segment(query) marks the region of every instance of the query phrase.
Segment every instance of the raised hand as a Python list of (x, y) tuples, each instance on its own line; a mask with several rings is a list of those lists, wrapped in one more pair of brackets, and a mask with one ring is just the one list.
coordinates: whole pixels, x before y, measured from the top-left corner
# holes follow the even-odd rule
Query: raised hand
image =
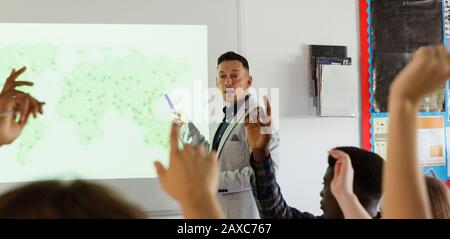
[(0, 95), (0, 145), (7, 144), (11, 143), (19, 136), (27, 122), (30, 114), (33, 113), (35, 116), (38, 113), (43, 113), (42, 106), (36, 99), (27, 94), (13, 91), (11, 91), (4, 94)]
[(194, 146), (188, 145), (184, 145), (184, 149), (180, 150), (178, 146), (179, 132), (179, 127), (176, 123), (172, 123), (170, 138), (170, 156), (169, 167), (165, 168), (161, 163), (156, 162), (155, 165), (160, 181), (161, 187), (182, 205), (183, 213), (186, 218), (219, 218), (223, 217), (223, 213), (220, 208), (217, 197), (219, 173), (218, 160), (215, 152), (209, 153), (206, 152), (203, 145)]
[(353, 189), (353, 184), (354, 172), (349, 155), (342, 151), (338, 150), (332, 150), (330, 153), (331, 156), (337, 160), (334, 167), (334, 175), (333, 179), (331, 183), (331, 190), (334, 196), (337, 198), (341, 196), (348, 196), (354, 194)]
[(354, 172), (349, 155), (342, 151), (338, 150), (332, 150), (330, 153), (331, 156), (337, 160), (335, 164), (334, 171), (334, 175), (333, 179), (331, 183), (331, 190), (339, 205), (346, 219), (371, 219), (370, 215), (362, 205), (359, 200), (356, 196), (353, 191), (353, 186)]
[[(272, 135), (272, 127), (271, 106), (267, 96), (264, 96), (264, 100), (266, 109), (266, 113), (262, 108), (263, 107), (258, 107), (250, 113), (246, 118), (245, 126), (247, 131), (247, 139), (250, 146), (254, 155), (255, 162), (262, 161), (266, 159), (269, 154), (269, 145)], [(258, 157), (254, 154), (261, 154), (262, 157)]]
[(399, 73), (391, 86), (390, 93), (390, 99), (399, 97), (410, 100), (414, 103), (419, 104), (423, 97), (431, 93), (440, 88), (443, 88), (446, 81), (450, 76), (450, 55), (447, 49), (444, 45), (439, 45), (437, 46), (421, 47), (414, 55), (413, 60)]
[(14, 141), (20, 134), (28, 120), (30, 113), (36, 118), (39, 113), (42, 114), (43, 112), (42, 106), (43, 104), (28, 94), (16, 89), (16, 87), (23, 86), (32, 86), (33, 82), (21, 81), (16, 81), (19, 76), (26, 71), (26, 66), (17, 71), (13, 69), (10, 75), (6, 80), (2, 90), (0, 93), (0, 145), (8, 144)]
[(10, 75), (5, 82), (5, 83), (1, 92), (0, 95), (4, 94), (8, 92), (16, 90), (16, 87), (23, 86), (33, 86), (33, 84), (32, 82), (24, 81), (16, 81), (16, 80), (20, 75), (26, 71), (26, 67), (22, 67), (19, 71), (15, 71), (17, 70), (13, 69)]

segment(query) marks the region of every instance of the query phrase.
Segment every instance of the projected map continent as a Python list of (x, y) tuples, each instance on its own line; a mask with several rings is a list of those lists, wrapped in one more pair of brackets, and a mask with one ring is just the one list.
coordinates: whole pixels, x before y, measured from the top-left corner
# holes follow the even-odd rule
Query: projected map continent
[[(60, 52), (58, 46), (44, 45), (10, 45), (0, 49), (0, 72), (8, 74), (12, 68), (27, 66), (27, 72), (17, 80), (30, 81), (36, 84), (31, 88), (24, 88), (19, 89), (33, 94), (36, 86), (43, 84), (46, 77), (44, 73), (51, 77), (52, 72), (59, 72), (62, 77), (57, 102), (52, 102), (59, 117), (73, 126), (80, 144), (86, 146), (101, 139), (106, 130), (115, 130), (102, 127), (102, 122), (108, 111), (115, 110), (135, 124), (139, 126), (145, 134), (143, 141), (148, 146), (156, 145), (168, 149), (167, 121), (158, 119), (157, 112), (153, 112), (152, 105), (166, 93), (168, 88), (178, 80), (179, 75), (190, 69), (187, 65), (177, 63), (163, 57), (155, 58), (149, 58), (137, 51), (132, 49), (123, 54), (117, 55), (109, 53), (104, 55), (102, 60), (96, 62), (79, 60), (68, 69), (61, 70), (58, 59)], [(29, 162), (28, 156), (45, 135), (48, 127), (45, 122), (39, 119), (32, 119), (26, 127), (18, 139), (18, 152), (17, 159), (21, 164)], [(79, 49), (73, 54), (83, 59), (83, 55), (89, 54), (90, 49)], [(45, 90), (41, 89), (40, 95), (45, 94)]]

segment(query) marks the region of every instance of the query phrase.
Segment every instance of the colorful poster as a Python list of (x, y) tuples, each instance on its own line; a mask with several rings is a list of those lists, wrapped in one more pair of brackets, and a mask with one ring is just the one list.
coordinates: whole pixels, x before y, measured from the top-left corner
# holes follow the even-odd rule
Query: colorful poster
[(419, 163), (424, 166), (446, 165), (445, 152), (445, 142), (444, 121), (444, 117), (421, 117), (418, 122), (418, 128), (417, 133), (418, 149)]
[[(446, 150), (445, 143), (444, 118), (441, 116), (425, 116), (423, 117), (419, 117), (418, 122), (417, 138), (419, 163), (423, 166), (439, 166), (446, 165), (445, 150)], [(374, 133), (373, 137), (374, 143), (374, 152), (375, 152), (387, 160), (387, 150), (389, 118), (387, 117), (382, 117), (378, 118), (374, 118), (373, 123)]]

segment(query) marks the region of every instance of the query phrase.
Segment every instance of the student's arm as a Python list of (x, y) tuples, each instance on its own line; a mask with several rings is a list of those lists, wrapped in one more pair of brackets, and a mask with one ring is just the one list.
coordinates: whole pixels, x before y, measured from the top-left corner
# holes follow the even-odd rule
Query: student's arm
[(329, 153), (333, 158), (337, 159), (334, 169), (334, 175), (333, 179), (331, 183), (331, 190), (339, 205), (346, 219), (372, 219), (368, 213), (362, 205), (354, 193), (353, 188), (354, 171), (351, 162), (349, 155), (342, 151), (338, 150), (334, 150)]
[(10, 144), (19, 136), (27, 122), (31, 113), (35, 118), (39, 113), (43, 114), (42, 104), (30, 95), (14, 89), (19, 86), (31, 86), (32, 82), (16, 81), (17, 77), (27, 69), (25, 67), (18, 71), (13, 70), (11, 74), (5, 82), (4, 86), (0, 94), (0, 146), (6, 144)]
[(246, 123), (248, 142), (252, 150), (250, 164), (254, 172), (251, 178), (251, 183), (252, 191), (256, 201), (261, 217), (265, 219), (272, 218), (288, 219), (289, 218), (315, 218), (315, 216), (309, 213), (301, 212), (294, 208), (288, 206), (282, 195), (280, 187), (276, 181), (274, 161), (272, 160), (270, 144), (272, 140), (272, 130), (271, 107), (267, 97), (265, 97), (266, 113), (262, 108), (258, 108), (254, 111), (250, 113)]
[(167, 169), (160, 163), (156, 161), (155, 165), (160, 181), (161, 186), (176, 200), (178, 201), (181, 206), (184, 217), (191, 219), (200, 218), (207, 219), (224, 218), (224, 214), (221, 208), (217, 197), (218, 179), (218, 173), (219, 169), (216, 154), (215, 152), (207, 153), (203, 145), (193, 146), (189, 145), (185, 145), (181, 151), (178, 147), (179, 133), (179, 126), (175, 123), (172, 124), (170, 139), (170, 161)]
[(414, 56), (413, 61), (403, 69), (396, 78), (390, 88), (389, 105), (390, 119), (387, 158), (386, 166), (383, 181), (384, 197), (383, 202), (383, 218), (431, 218), (430, 202), (426, 190), (425, 180), (418, 164), (416, 128), (417, 126), (417, 114), (421, 102), (426, 95), (444, 86), (445, 82), (450, 76), (450, 57), (445, 46), (440, 46), (426, 47), (420, 48)]

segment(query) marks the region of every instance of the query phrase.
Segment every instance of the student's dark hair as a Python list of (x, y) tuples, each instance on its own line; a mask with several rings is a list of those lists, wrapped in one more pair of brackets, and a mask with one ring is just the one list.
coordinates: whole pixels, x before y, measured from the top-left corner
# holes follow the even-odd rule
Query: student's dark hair
[(244, 68), (248, 71), (249, 71), (249, 64), (246, 58), (232, 51), (230, 51), (223, 54), (218, 58), (218, 62), (217, 65), (219, 65), (224, 61), (231, 61), (235, 60), (241, 62)]
[(107, 188), (97, 184), (81, 181), (60, 181), (42, 181), (28, 184), (12, 190), (0, 196), (0, 218), (20, 218), (24, 219), (35, 218), (51, 219), (66, 218), (78, 219), (85, 218), (103, 219), (114, 218), (123, 218), (127, 219), (144, 218), (144, 214), (141, 210), (125, 201)]
[(433, 217), (435, 219), (450, 219), (450, 207), (449, 190), (439, 179), (425, 175), (428, 194), (430, 201)]
[[(340, 150), (346, 153), (350, 156), (352, 166), (354, 169), (354, 185), (355, 193), (361, 192), (365, 194), (359, 196), (369, 196), (377, 198), (380, 198), (382, 193), (382, 174), (384, 161), (382, 157), (375, 153), (360, 148), (354, 147), (337, 147), (336, 150)], [(334, 170), (336, 159), (330, 156), (329, 155), (328, 160), (329, 167)]]

